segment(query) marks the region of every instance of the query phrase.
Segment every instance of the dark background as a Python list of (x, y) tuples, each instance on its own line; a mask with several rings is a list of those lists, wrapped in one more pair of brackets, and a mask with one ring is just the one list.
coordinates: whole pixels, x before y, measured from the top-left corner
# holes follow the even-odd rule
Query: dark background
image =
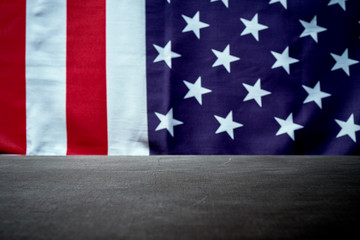
[(358, 228), (360, 220), (360, 157), (331, 156), (323, 157), (305, 156), (213, 156), (109, 157), (86, 156), (68, 157), (28, 157), (0, 156), (0, 239), (360, 239)]

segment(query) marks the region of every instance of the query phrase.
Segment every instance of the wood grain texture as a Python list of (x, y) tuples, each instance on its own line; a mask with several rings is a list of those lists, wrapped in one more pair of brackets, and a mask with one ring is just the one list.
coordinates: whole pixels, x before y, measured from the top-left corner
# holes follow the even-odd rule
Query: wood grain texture
[(328, 156), (324, 157), (276, 156), (173, 156), (151, 157), (99, 157), (95, 156), (63, 157), (34, 157), (0, 156), (0, 239), (330, 239), (360, 239), (358, 228), (360, 221), (360, 157)]

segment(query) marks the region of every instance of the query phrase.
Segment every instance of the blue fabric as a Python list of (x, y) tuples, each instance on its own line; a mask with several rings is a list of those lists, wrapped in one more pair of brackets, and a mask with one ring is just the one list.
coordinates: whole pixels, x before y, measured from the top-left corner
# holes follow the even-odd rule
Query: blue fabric
[[(146, 0), (146, 28), (148, 109), (149, 139), (151, 154), (360, 154), (360, 133), (356, 128), (360, 123), (360, 63), (349, 64), (349, 74), (341, 67), (337, 69), (335, 55), (339, 57), (348, 51), (348, 59), (360, 62), (360, 1), (350, 0), (345, 2), (345, 11), (341, 2), (333, 4), (328, 0), (307, 1), (299, 0), (278, 1), (260, 0), (228, 0), (228, 8), (225, 1), (195, 0), (191, 1), (183, 0)], [(201, 76), (201, 86), (212, 91), (201, 95), (202, 104), (194, 97), (183, 98), (188, 94), (189, 90), (184, 80), (193, 84)], [(223, 52), (228, 45), (230, 55), (241, 59), (230, 62), (230, 73), (224, 65), (213, 66), (218, 59), (213, 50)], [(187, 25), (184, 17), (193, 18), (198, 11), (200, 21), (209, 25), (200, 29), (199, 39), (193, 31), (183, 31)], [(171, 51), (180, 55), (171, 59), (171, 69), (165, 61), (154, 61), (160, 55), (154, 45), (164, 48), (171, 40)], [(254, 86), (260, 78), (261, 89), (270, 93), (261, 97), (261, 107), (255, 98), (244, 101), (249, 93), (245, 86)], [(254, 35), (245, 33), (245, 20), (251, 21), (257, 15), (258, 23), (268, 27), (258, 31), (258, 42)], [(287, 47), (289, 51), (289, 57), (299, 61), (289, 64), (289, 74), (283, 66), (276, 67), (277, 58), (273, 55), (284, 53)], [(164, 116), (171, 110), (178, 123), (173, 126), (173, 136), (167, 128), (161, 128), (160, 113)], [(305, 102), (309, 95), (304, 87), (314, 89), (319, 82), (321, 91), (327, 96), (314, 101)], [(342, 129), (338, 121), (351, 123), (351, 115), (354, 119), (353, 131), (357, 140), (346, 134), (339, 136)], [(220, 129), (221, 124), (216, 117), (229, 118), (232, 112), (232, 122), (240, 124), (228, 132)], [(305, 28), (300, 20), (309, 24), (315, 17), (319, 32), (306, 35)], [(292, 115), (295, 130), (281, 129), (281, 122), (289, 121)]]

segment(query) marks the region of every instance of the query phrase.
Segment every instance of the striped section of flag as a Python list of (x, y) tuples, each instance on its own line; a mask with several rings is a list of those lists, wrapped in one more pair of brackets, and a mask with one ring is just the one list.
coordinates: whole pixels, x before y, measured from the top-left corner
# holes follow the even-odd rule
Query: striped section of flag
[(0, 5), (0, 52), (2, 64), (0, 64), (0, 111), (7, 114), (0, 117), (0, 152), (33, 155), (107, 155), (148, 155), (147, 128), (145, 60), (145, 1), (87, 0), (78, 0), (56, 1), (49, 0), (13, 1), (1, 0)]
[(66, 111), (66, 5), (66, 1), (37, 0), (32, 1), (27, 1), (26, 8), (26, 63), (25, 67), (26, 71), (26, 120), (27, 152), (28, 155), (65, 155), (67, 150)]
[(0, 153), (7, 153), (26, 154), (26, 98), (25, 69), (25, 53), (26, 11), (26, 1), (9, 1), (1, 0), (0, 3), (0, 87)]
[(108, 155), (149, 155), (147, 118), (147, 100), (146, 77), (145, 24), (145, 0), (129, 1), (106, 0), (106, 48), (107, 108), (108, 132)]
[(66, 42), (67, 46), (66, 57), (66, 107), (67, 129), (67, 155), (86, 154), (107, 155), (107, 125), (106, 102), (106, 61), (105, 28), (106, 24), (105, 19), (105, 0), (67, 0), (67, 29)]

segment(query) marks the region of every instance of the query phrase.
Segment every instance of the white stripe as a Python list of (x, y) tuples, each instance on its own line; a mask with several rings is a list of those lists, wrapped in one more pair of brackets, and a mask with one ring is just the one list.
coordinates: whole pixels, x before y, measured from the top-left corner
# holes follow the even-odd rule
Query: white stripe
[(65, 101), (66, 87), (66, 1), (43, 0), (28, 0), (26, 10), (26, 101), (27, 155), (65, 155), (67, 146)]
[(147, 124), (146, 88), (145, 35), (145, 0), (106, 0), (106, 30), (107, 94), (108, 128), (108, 155), (149, 155)]

